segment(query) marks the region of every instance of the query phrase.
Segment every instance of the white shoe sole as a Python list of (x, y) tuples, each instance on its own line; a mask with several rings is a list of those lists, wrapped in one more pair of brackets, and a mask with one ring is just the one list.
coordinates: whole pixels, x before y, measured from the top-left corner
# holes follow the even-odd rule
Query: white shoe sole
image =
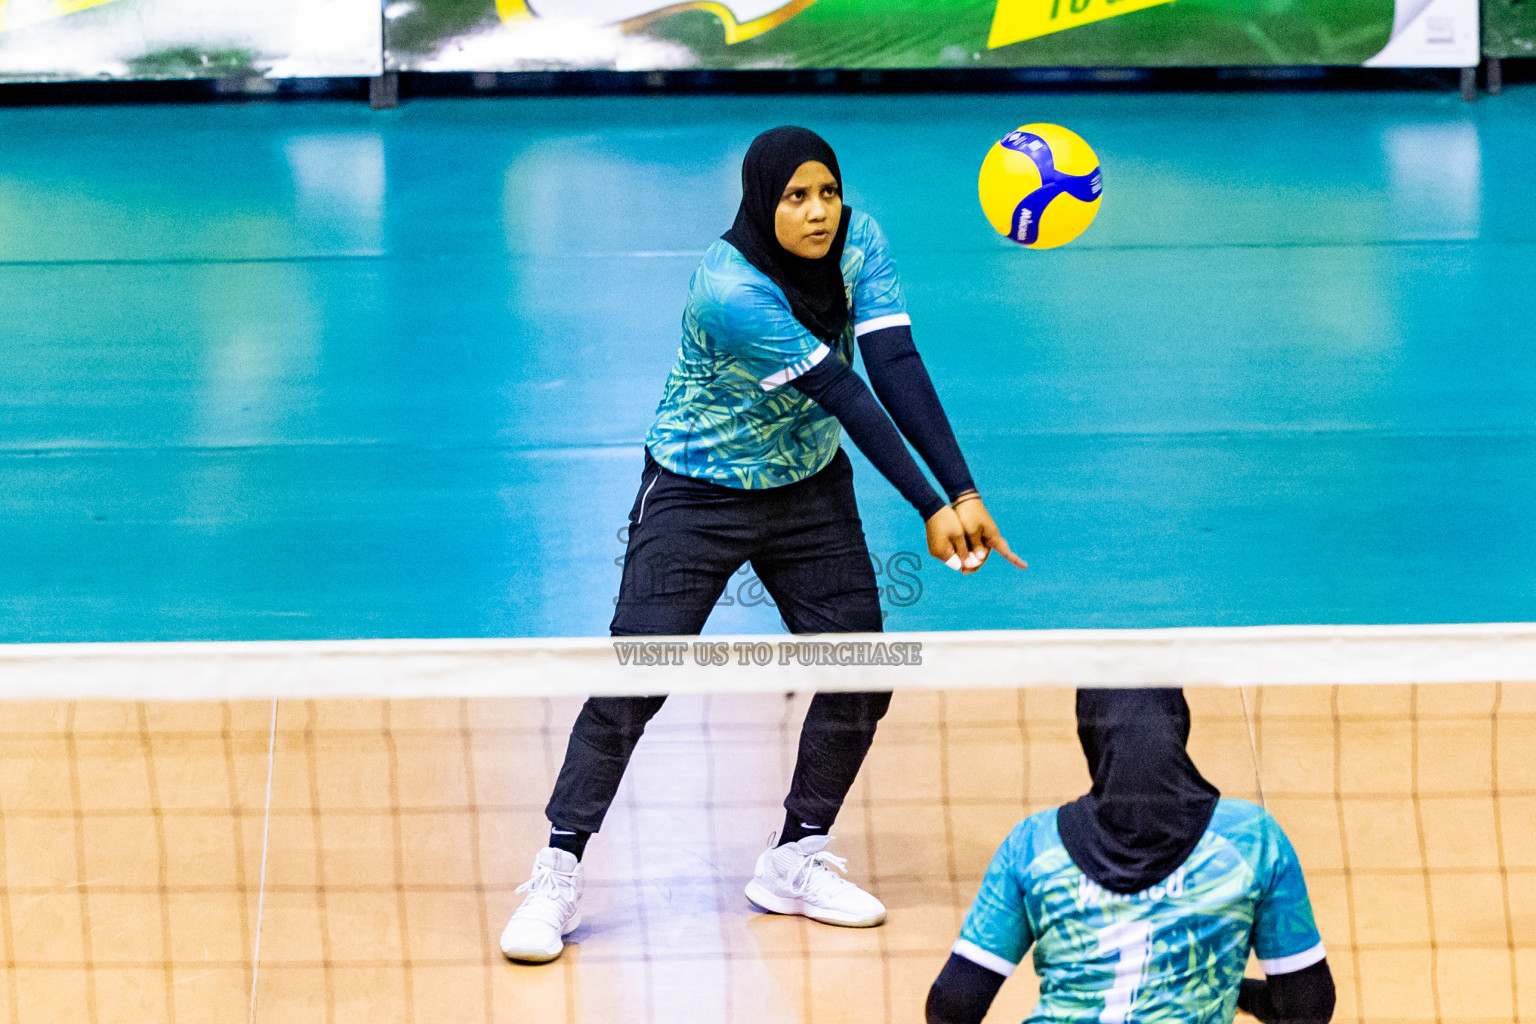
[[(514, 962), (535, 964), (547, 963), (559, 958), (562, 954), (564, 949), (563, 941), (559, 947), (552, 951), (546, 950), (524, 950), (508, 951), (503, 946), (502, 951), (505, 958)], [(562, 932), (562, 939), (580, 926), (581, 916), (579, 911), (566, 926)]]
[(803, 916), (830, 925), (861, 928), (878, 926), (887, 919), (884, 909), (878, 915), (861, 918), (814, 906), (800, 901), (776, 896), (755, 880), (748, 883), (745, 892), (747, 898), (754, 906), (772, 913)]

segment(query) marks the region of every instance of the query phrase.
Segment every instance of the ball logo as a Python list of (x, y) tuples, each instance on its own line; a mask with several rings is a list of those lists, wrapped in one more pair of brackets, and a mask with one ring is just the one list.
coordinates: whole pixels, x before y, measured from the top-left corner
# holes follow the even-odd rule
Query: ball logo
[(1011, 132), (1000, 141), (1004, 147), (1033, 156), (1048, 148), (1039, 137), (1023, 131), (1016, 130)]
[(1034, 240), (1034, 235), (1032, 231), (1033, 221), (1032, 211), (1022, 205), (1019, 211), (1018, 222), (1013, 234), (1014, 239), (1022, 243), (1026, 243)]

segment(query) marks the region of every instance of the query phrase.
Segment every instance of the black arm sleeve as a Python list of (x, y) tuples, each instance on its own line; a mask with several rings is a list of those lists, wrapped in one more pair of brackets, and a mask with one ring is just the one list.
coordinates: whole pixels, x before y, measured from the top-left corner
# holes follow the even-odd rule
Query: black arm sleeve
[(910, 327), (896, 326), (870, 332), (860, 337), (859, 344), (871, 385), (900, 430), (922, 457), (952, 500), (962, 493), (974, 489), (972, 478), (926, 368), (914, 344)]
[(850, 438), (870, 461), (920, 513), (925, 521), (947, 504), (934, 490), (904, 445), (899, 434), (862, 378), (837, 356), (831, 355), (789, 383), (838, 419)]
[(1263, 980), (1244, 978), (1240, 984), (1238, 1008), (1266, 1024), (1329, 1024), (1335, 1005), (1335, 987), (1326, 959), (1298, 971), (1271, 976)]
[(930, 990), (926, 1004), (926, 1024), (981, 1024), (1006, 977), (952, 953)]

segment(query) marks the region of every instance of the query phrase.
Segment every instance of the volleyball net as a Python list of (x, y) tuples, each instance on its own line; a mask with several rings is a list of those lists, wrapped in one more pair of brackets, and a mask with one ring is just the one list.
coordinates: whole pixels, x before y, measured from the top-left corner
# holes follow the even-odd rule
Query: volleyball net
[[(1264, 802), (1296, 845), (1340, 993), (1336, 1021), (1506, 1021), (1536, 1015), (1536, 625), (1518, 624), (820, 636), (21, 646), (0, 649), (7, 700), (0, 708), (1, 1003), (15, 1020), (345, 1020), (364, 1007), (372, 1021), (850, 1021), (915, 1019), (994, 848), (1019, 818), (1078, 796), (1088, 784), (1071, 705), (1074, 686), (1183, 685), (1193, 708), (1192, 758), (1226, 795)], [(891, 908), (886, 926), (857, 934), (747, 913), (739, 887), (781, 811), (805, 705), (814, 689), (875, 687), (898, 691), (835, 831), (851, 872)], [(560, 962), (544, 969), (505, 965), (494, 943), (547, 826), (542, 814), (577, 710), (587, 693), (676, 693), (647, 730), (609, 818), (587, 852), (586, 926)], [(1021, 1020), (1034, 1000), (1033, 978), (1023, 969), (1005, 987), (989, 1020)]]

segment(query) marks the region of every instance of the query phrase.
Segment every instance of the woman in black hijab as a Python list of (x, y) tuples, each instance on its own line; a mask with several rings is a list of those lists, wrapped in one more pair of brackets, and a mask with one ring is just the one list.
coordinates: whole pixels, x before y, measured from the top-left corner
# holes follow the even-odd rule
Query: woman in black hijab
[(721, 237), (783, 291), (793, 316), (814, 336), (829, 342), (841, 337), (849, 319), (841, 261), (852, 210), (844, 204), (835, 223), (828, 221), (817, 226), (831, 235), (825, 253), (817, 257), (813, 247), (804, 256), (784, 247), (779, 238), (777, 212), (787, 185), (804, 163), (821, 163), (840, 194), (841, 171), (830, 147), (816, 134), (802, 128), (787, 126), (765, 132), (755, 139), (744, 161), (742, 175), (743, 196), (732, 227)]
[(1218, 803), (1219, 791), (1201, 775), (1186, 751), (1191, 722), (1187, 703), (1180, 689), (1144, 689), (1140, 690), (1081, 690), (1077, 697), (1078, 733), (1093, 784), (1090, 792), (1059, 809), (1057, 823), (1063, 846), (1083, 873), (1109, 892), (1135, 894), (1166, 878), (1186, 860), (1204, 834)]
[[(1017, 827), (996, 854), (947, 964), (929, 992), (928, 1024), (979, 1024), (1003, 982), (1031, 945), (1041, 984), (1040, 1002), (1026, 1023), (1173, 1020), (1194, 1024), (1228, 1024), (1238, 1008), (1269, 1024), (1328, 1024), (1334, 1006), (1334, 989), (1296, 856), (1279, 825), (1266, 811), (1246, 801), (1222, 799), (1188, 757), (1189, 707), (1178, 689), (1080, 690), (1077, 697), (1078, 731), (1093, 782), (1090, 792), (1072, 803), (1031, 816)], [(1250, 949), (1256, 954), (1268, 980), (1242, 978)]]
[[(731, 229), (710, 247), (690, 283), (681, 348), (646, 442), (645, 464), (633, 507), (620, 593), (610, 632), (617, 636), (698, 634), (731, 576), (748, 561), (792, 633), (880, 632), (884, 618), (853, 491), (851, 464), (838, 442), (844, 432), (923, 517), (929, 553), (957, 571), (975, 573), (993, 549), (1022, 569), (984, 507), (912, 338), (909, 317), (885, 238), (872, 217), (843, 205), (840, 163), (825, 141), (805, 128), (780, 127), (757, 136), (742, 163), (742, 201)], [(760, 856), (746, 896), (758, 907), (847, 927), (882, 923), (884, 904), (838, 874), (844, 862), (827, 851), (832, 825), (890, 700), (890, 693), (824, 693), (814, 696), (805, 720), (779, 841)], [(504, 954), (522, 961), (551, 961), (578, 920), (584, 844), (600, 827), (643, 728), (665, 697), (592, 697), (578, 716), (548, 808), (551, 836), (523, 890), (530, 893), (500, 937)], [(902, 441), (903, 434), (925, 460), (950, 500), (938, 496)], [(873, 390), (852, 370), (855, 343), (862, 354)]]

